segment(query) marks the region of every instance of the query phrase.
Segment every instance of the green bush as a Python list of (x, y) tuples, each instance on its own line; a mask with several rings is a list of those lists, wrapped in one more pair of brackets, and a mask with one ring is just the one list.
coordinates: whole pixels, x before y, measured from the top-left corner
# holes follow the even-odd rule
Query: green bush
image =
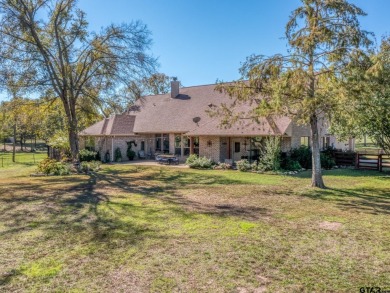
[(298, 148), (292, 149), (290, 152), (289, 156), (292, 161), (295, 161), (299, 163), (301, 167), (307, 169), (311, 169), (312, 167), (312, 155), (310, 147), (304, 146), (303, 145)]
[(190, 160), (192, 161), (188, 164), (190, 168), (201, 169), (211, 169), (214, 164), (212, 160), (205, 157), (199, 157), (194, 160)]
[(259, 158), (258, 166), (258, 170), (265, 171), (276, 171), (280, 169), (281, 149), (280, 138), (278, 137), (269, 137), (265, 142), (264, 148), (261, 152), (261, 154)]
[(47, 158), (46, 158), (38, 164), (38, 172), (41, 172), (47, 175), (67, 175), (71, 173), (71, 170), (70, 165), (64, 162), (59, 162), (53, 159)]
[(85, 149), (81, 150), (80, 149), (79, 154), (80, 162), (87, 162), (97, 160), (97, 152)]
[(298, 161), (296, 161), (289, 159), (285, 169), (291, 171), (296, 171), (302, 169), (302, 167)]
[(227, 163), (220, 163), (216, 165), (215, 164), (214, 169), (219, 170), (225, 170), (232, 169), (232, 165)]
[(198, 159), (198, 155), (194, 154), (191, 154), (186, 160), (186, 164), (189, 165), (194, 162), (194, 161)]
[(100, 169), (101, 163), (100, 161), (92, 161), (88, 162), (81, 162), (80, 167), (82, 172), (88, 173), (90, 171), (96, 172)]
[(121, 162), (122, 160), (122, 156), (121, 151), (119, 147), (118, 146), (115, 150), (114, 156), (115, 162)]
[(239, 171), (246, 172), (252, 169), (252, 167), (250, 163), (249, 164), (248, 160), (244, 159), (243, 160), (237, 161), (236, 164)]
[(136, 141), (129, 141), (128, 143), (127, 141), (128, 148), (127, 146), (127, 151), (126, 153), (129, 160), (133, 160), (136, 155), (135, 151), (132, 150), (132, 145), (135, 144), (133, 145), (137, 146), (135, 142)]
[(321, 167), (328, 170), (333, 168), (336, 164), (335, 161), (332, 156), (328, 153), (321, 153), (320, 155), (321, 163)]

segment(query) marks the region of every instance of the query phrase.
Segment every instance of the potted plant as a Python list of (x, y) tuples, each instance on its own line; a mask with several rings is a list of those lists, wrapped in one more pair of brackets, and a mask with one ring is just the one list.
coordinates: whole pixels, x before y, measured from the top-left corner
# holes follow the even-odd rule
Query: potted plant
[(127, 148), (127, 156), (130, 161), (134, 160), (134, 158), (136, 155), (136, 154), (132, 149), (132, 147), (133, 143), (136, 147), (137, 146), (135, 142), (136, 141), (130, 141), (128, 142), (127, 143), (128, 147)]
[(115, 155), (115, 161), (117, 162), (121, 162), (122, 160), (122, 156), (121, 151), (119, 147), (118, 146), (115, 150), (114, 157)]

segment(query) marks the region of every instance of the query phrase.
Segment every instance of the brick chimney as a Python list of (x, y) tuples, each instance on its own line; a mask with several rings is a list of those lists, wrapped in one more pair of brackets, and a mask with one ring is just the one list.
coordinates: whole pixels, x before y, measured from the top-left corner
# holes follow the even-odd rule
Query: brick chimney
[(175, 77), (172, 82), (171, 80), (171, 98), (176, 98), (179, 94), (180, 93), (179, 90), (180, 83)]

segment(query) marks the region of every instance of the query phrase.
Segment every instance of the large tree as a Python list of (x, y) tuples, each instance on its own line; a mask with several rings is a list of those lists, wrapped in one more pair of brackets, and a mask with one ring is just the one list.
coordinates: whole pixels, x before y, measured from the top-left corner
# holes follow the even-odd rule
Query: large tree
[(83, 98), (95, 103), (101, 103), (103, 97), (121, 91), (130, 86), (132, 79), (141, 79), (153, 72), (156, 60), (147, 54), (151, 42), (150, 33), (141, 22), (109, 26), (98, 33), (88, 31), (88, 25), (85, 13), (76, 7), (76, 0), (0, 0), (0, 64), (1, 74), (6, 78), (11, 70), (13, 75), (23, 76), (20, 86), (33, 92), (59, 98), (62, 102), (67, 119), (67, 129), (73, 161), (78, 161), (78, 133), (79, 129), (77, 113), (77, 107)]
[(347, 69), (349, 73), (346, 79), (341, 80), (337, 87), (341, 97), (340, 101), (340, 105), (342, 109), (339, 114), (332, 117), (332, 131), (342, 138), (349, 136), (362, 137), (367, 134), (387, 153), (390, 154), (390, 51), (390, 37), (383, 37), (380, 48), (377, 52), (373, 52), (370, 56), (357, 56), (348, 64)]
[[(225, 123), (242, 117), (256, 120), (261, 116), (286, 115), (292, 118), (297, 123), (310, 125), (311, 135), (312, 161), (312, 187), (325, 188), (322, 176), (320, 159), (319, 122), (335, 111), (338, 97), (334, 95), (334, 81), (342, 77), (345, 64), (349, 62), (350, 56), (359, 52), (363, 54), (362, 49), (367, 48), (371, 43), (368, 33), (360, 29), (358, 17), (366, 15), (360, 8), (343, 0), (301, 0), (303, 5), (293, 11), (287, 24), (285, 34), (289, 49), (289, 55), (275, 55), (271, 57), (256, 55), (248, 57), (241, 69), (242, 79), (230, 84), (221, 84), (216, 88), (227, 93), (233, 98), (232, 104), (224, 104), (217, 112), (225, 117)], [(252, 104), (251, 110), (246, 113), (238, 113), (234, 116), (234, 106), (241, 103)]]

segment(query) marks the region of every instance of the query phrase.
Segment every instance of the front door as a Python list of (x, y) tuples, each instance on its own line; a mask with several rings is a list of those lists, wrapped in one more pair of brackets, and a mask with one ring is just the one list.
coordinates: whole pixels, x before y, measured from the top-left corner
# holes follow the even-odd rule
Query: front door
[(242, 152), (242, 144), (240, 140), (234, 140), (233, 138), (232, 143), (232, 149), (231, 147), (232, 152), (232, 156), (231, 156), (234, 162), (237, 161), (241, 160)]

